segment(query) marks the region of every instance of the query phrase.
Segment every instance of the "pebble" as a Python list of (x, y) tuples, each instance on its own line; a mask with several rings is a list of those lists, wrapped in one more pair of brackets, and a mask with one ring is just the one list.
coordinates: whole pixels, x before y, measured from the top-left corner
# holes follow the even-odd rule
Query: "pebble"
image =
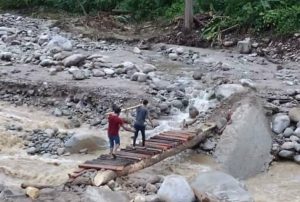
[(294, 155), (294, 151), (285, 150), (281, 150), (278, 154), (280, 157), (284, 158), (288, 158), (289, 159), (293, 157)]
[(290, 150), (294, 149), (295, 144), (292, 142), (286, 142), (281, 145), (281, 149), (286, 150)]

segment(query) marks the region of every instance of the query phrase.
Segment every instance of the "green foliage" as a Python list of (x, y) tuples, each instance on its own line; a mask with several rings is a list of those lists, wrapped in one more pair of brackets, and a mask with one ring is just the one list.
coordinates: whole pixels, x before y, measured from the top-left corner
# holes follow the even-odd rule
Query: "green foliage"
[(198, 6), (200, 6), (203, 11), (212, 11), (216, 15), (226, 16), (222, 20), (218, 19), (213, 19), (211, 23), (206, 27), (203, 33), (204, 36), (209, 39), (217, 36), (219, 32), (229, 27), (237, 25), (242, 28), (259, 32), (273, 30), (275, 35), (286, 34), (296, 32), (300, 30), (300, 1), (298, 0), (198, 0)]
[[(194, 0), (195, 4), (194, 8), (195, 12), (211, 12), (215, 15), (213, 19), (202, 32), (204, 36), (210, 39), (216, 38), (222, 30), (237, 25), (245, 30), (260, 32), (272, 30), (277, 34), (285, 34), (299, 31), (300, 27), (300, 0)], [(37, 6), (41, 6), (68, 11), (74, 13), (81, 13), (85, 12), (89, 13), (97, 11), (110, 11), (115, 8), (131, 12), (134, 19), (139, 20), (157, 19), (157, 17), (163, 17), (171, 19), (179, 15), (183, 15), (184, 9), (184, 0), (0, 0), (0, 8), (6, 9), (19, 8), (31, 8)]]

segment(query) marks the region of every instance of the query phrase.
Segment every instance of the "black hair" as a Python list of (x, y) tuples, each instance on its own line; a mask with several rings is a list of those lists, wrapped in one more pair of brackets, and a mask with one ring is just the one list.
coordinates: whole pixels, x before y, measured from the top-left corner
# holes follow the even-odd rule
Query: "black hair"
[(148, 100), (144, 99), (146, 100), (143, 100), (143, 105), (145, 105), (145, 107), (148, 103)]
[(121, 108), (116, 106), (115, 106), (113, 110), (115, 112), (113, 113), (120, 114), (121, 112)]

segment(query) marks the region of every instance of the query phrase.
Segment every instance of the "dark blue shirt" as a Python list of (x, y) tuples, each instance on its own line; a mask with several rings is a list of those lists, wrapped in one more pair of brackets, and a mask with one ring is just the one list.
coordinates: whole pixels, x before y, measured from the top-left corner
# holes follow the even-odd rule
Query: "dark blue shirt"
[(146, 107), (142, 106), (141, 106), (137, 108), (136, 113), (136, 119), (135, 124), (137, 125), (144, 126), (145, 124), (146, 119), (148, 116), (148, 109)]

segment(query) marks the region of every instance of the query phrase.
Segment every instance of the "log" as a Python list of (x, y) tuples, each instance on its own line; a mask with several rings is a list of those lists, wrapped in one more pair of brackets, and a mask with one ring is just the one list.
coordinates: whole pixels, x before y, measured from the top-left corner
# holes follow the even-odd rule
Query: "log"
[(29, 187), (33, 187), (38, 189), (53, 188), (56, 186), (48, 185), (34, 184), (26, 183), (22, 183), (21, 186), (22, 189), (25, 189)]
[(153, 165), (167, 158), (180, 153), (185, 150), (191, 148), (195, 146), (205, 139), (209, 134), (216, 126), (216, 124), (214, 123), (209, 125), (205, 125), (201, 128), (200, 129), (200, 133), (190, 140), (175, 148), (170, 149), (165, 151), (150, 158), (148, 158), (134, 164), (132, 164), (119, 171), (115, 171), (117, 175), (117, 176), (121, 176), (130, 174), (137, 171)]

